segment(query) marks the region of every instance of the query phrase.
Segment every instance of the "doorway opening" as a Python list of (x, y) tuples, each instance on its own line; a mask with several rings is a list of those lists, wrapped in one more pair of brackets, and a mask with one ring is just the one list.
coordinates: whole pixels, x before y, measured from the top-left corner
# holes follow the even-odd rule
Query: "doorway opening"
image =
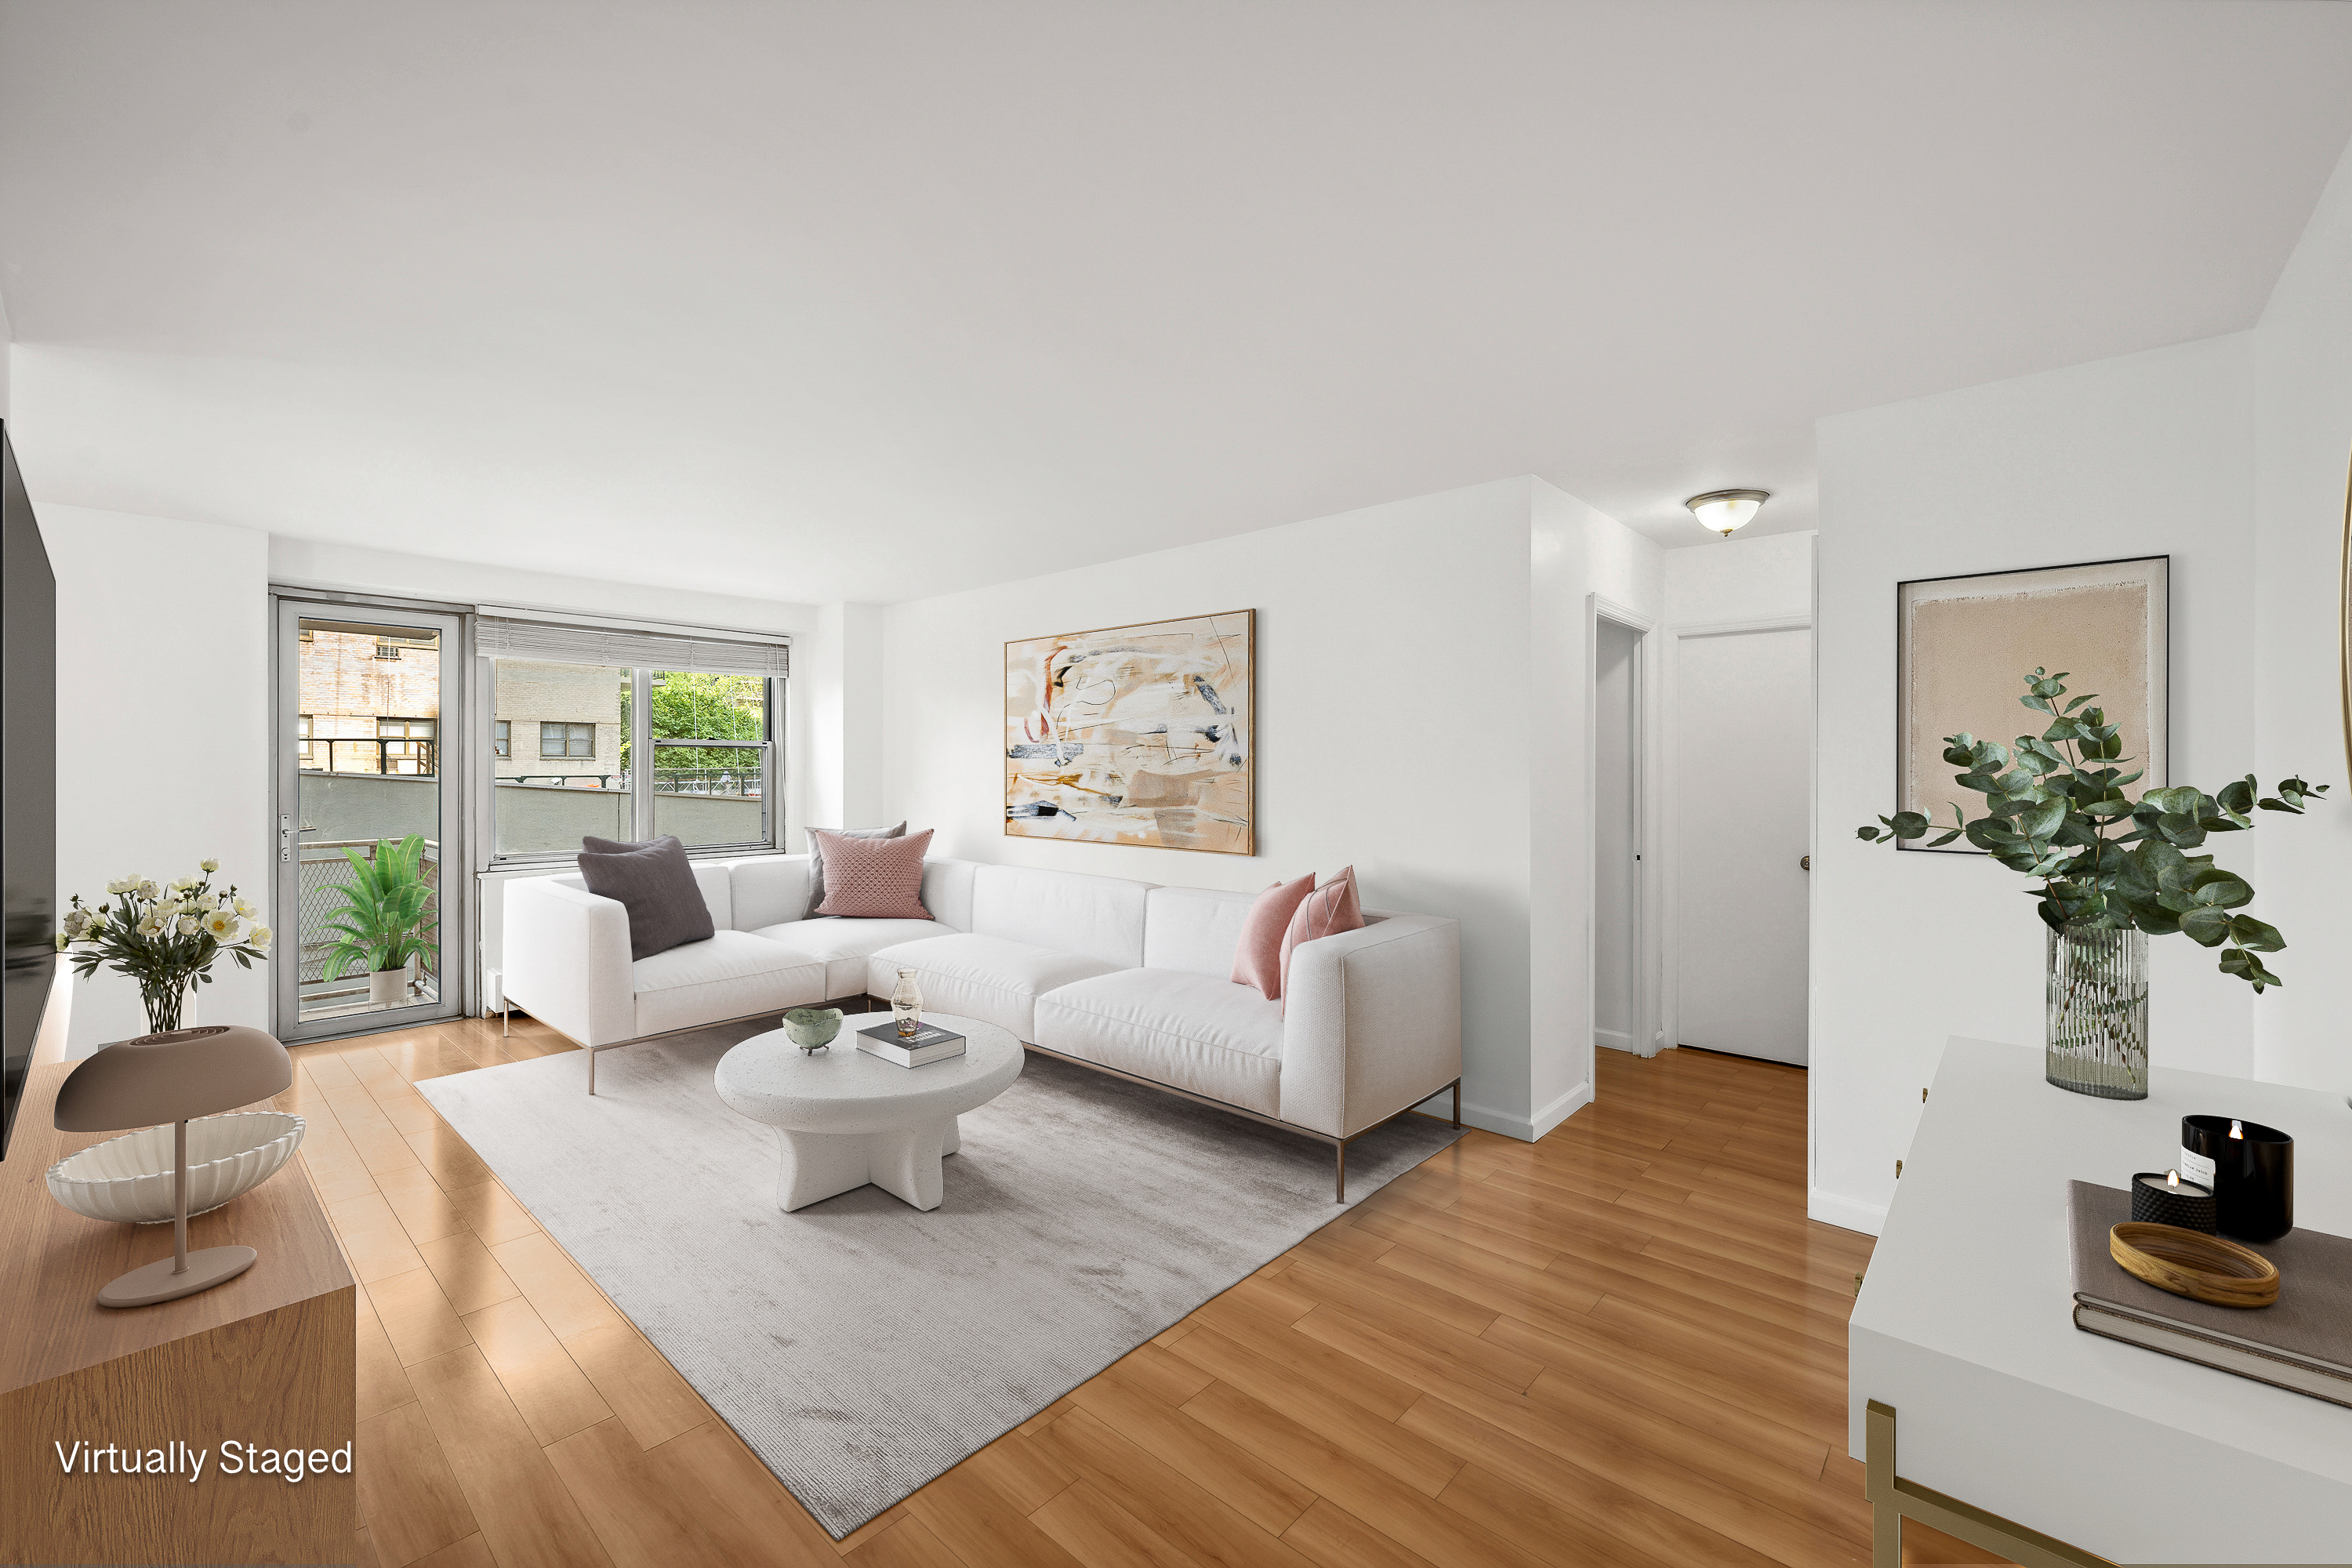
[(450, 613), (279, 597), (276, 708), (276, 899), (285, 937), (273, 965), (275, 1032), (289, 1043), (460, 1016), (468, 918), (462, 778), (466, 760), (462, 620)]
[(1593, 780), (1591, 1040), (1596, 1047), (1654, 1054), (1645, 1023), (1644, 861), (1643, 793), (1645, 629), (1596, 614), (1591, 695)]

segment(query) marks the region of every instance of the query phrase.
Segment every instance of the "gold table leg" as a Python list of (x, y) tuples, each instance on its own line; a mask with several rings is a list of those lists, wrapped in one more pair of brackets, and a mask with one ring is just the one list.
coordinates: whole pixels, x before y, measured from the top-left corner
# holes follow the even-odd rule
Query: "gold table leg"
[(1872, 1507), (1873, 1568), (1901, 1568), (1901, 1523), (1906, 1517), (2005, 1557), (2024, 1568), (2116, 1568), (2110, 1561), (1899, 1477), (1896, 1471), (1896, 1411), (1874, 1399), (1865, 1408), (1865, 1495)]

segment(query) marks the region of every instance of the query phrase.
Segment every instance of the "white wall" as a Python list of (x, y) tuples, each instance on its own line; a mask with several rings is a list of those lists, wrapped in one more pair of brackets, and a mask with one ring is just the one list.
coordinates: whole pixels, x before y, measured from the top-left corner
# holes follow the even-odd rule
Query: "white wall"
[[(1591, 995), (1596, 819), (1594, 664), (1598, 613), (1605, 608), (1654, 626), (1663, 608), (1663, 550), (1569, 493), (1538, 480), (1532, 485), (1530, 547), (1535, 713), (1565, 716), (1569, 722), (1535, 726), (1529, 764), (1533, 784), (1528, 942), (1531, 991), (1530, 1124), (1538, 1137), (1591, 1100), (1594, 1092)], [(1642, 952), (1657, 952), (1656, 862), (1645, 862)], [(1644, 960), (1640, 1005), (1645, 1017), (1654, 1017), (1654, 965)], [(1643, 734), (1656, 733), (1653, 692), (1644, 687)]]
[(2352, 760), (2346, 757), (2337, 644), (2347, 467), (2352, 467), (2352, 149), (2348, 149), (2254, 331), (2256, 616), (2239, 641), (2254, 652), (2258, 771), (2265, 787), (2293, 773), (2332, 785), (2332, 803), (2298, 820), (2267, 814), (2258, 840), (2257, 910), (2283, 931), (2291, 945), (2271, 966), (2288, 983), (2255, 1004), (2255, 1077), (2309, 1087), (2352, 1089)]
[[(887, 611), (887, 816), (936, 830), (935, 853), (1177, 884), (1255, 890), (1278, 878), (1354, 864), (1372, 906), (1454, 915), (1463, 921), (1465, 1007), (1465, 1115), (1495, 1130), (1529, 1137), (1566, 1086), (1589, 1083), (1581, 960), (1574, 965), (1572, 1016), (1545, 1016), (1531, 1031), (1530, 1005), (1551, 997), (1531, 982), (1531, 913), (1538, 875), (1582, 877), (1582, 864), (1532, 840), (1568, 808), (1580, 809), (1583, 594), (1599, 548), (1601, 576), (1631, 596), (1650, 544), (1544, 484), (1521, 478), (908, 605)], [(1003, 834), (1003, 642), (1045, 633), (1247, 607), (1257, 610), (1258, 851), (1253, 858), (1011, 837)], [(1573, 952), (1582, 952), (1580, 880)]]
[[(883, 825), (884, 802), (884, 609), (871, 604), (836, 604), (822, 607), (817, 636), (811, 640), (810, 680), (806, 699), (809, 717), (802, 767), (807, 810), (794, 820), (796, 826), (835, 828)], [(805, 850), (805, 839), (795, 834), (787, 846)]]
[[(2016, 875), (1981, 857), (1906, 854), (1857, 841), (1853, 828), (1890, 808), (1895, 784), (1895, 586), (1900, 580), (2161, 553), (2172, 556), (2171, 778), (2211, 789), (2253, 767), (2256, 748), (2248, 674), (2256, 603), (2252, 495), (2254, 342), (2243, 332), (1822, 420), (1816, 797), (1812, 1214), (1875, 1231), (1945, 1038), (1955, 1033), (2032, 1044), (2042, 1039), (2042, 931)], [(2254, 1068), (2253, 999), (2244, 984), (2215, 973), (2213, 954), (2179, 938), (2151, 941), (2152, 1051), (2158, 1064), (2242, 1076)], [(2217, 845), (2224, 861), (2252, 869), (2253, 841)], [(2328, 961), (2315, 952), (2289, 979), (2313, 980)]]
[(1673, 626), (1697, 626), (1810, 615), (1811, 607), (1815, 532), (1806, 531), (1762, 537), (1732, 537), (1664, 552), (1664, 590), (1666, 619)]
[[(208, 857), (272, 918), (268, 728), (268, 536), (255, 531), (42, 503), (34, 506), (58, 581), (59, 774), (57, 860), (61, 900), (75, 891), (95, 903), (109, 881), (135, 871), (166, 881)], [(146, 1030), (137, 987), (129, 978), (105, 971), (77, 985), (68, 1047), (76, 1056)], [(222, 962), (199, 996), (200, 1021), (269, 1026), (268, 975)]]

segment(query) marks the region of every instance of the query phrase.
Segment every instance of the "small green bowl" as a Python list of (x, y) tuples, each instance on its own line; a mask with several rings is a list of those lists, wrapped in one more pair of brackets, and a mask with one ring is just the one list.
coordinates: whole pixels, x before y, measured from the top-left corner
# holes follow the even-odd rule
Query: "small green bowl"
[(782, 1016), (785, 1031), (792, 1041), (808, 1053), (826, 1047), (838, 1036), (845, 1015), (839, 1008), (803, 1008), (788, 1009)]

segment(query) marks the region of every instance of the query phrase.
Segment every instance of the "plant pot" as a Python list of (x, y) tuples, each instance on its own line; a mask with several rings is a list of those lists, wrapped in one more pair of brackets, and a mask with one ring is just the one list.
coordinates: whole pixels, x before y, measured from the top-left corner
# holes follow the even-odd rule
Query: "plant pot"
[(406, 1004), (410, 980), (410, 966), (404, 965), (400, 968), (372, 973), (369, 981), (369, 1001), (371, 1005), (381, 1006), (401, 1005)]
[(2103, 1098), (2137, 1100), (2148, 1097), (2148, 1059), (2147, 933), (2137, 929), (2078, 924), (2047, 931), (2045, 1076), (2049, 1083), (2071, 1091)]

